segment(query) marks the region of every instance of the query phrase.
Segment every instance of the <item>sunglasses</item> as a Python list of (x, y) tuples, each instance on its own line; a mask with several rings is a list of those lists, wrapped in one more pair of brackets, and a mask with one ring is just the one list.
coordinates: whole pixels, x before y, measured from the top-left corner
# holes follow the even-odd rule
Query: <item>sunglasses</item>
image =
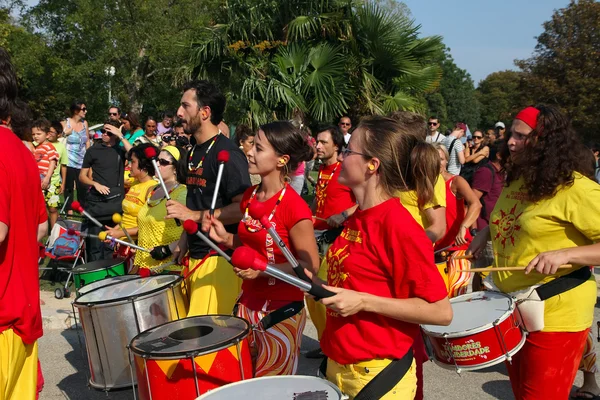
[(114, 113), (110, 112), (109, 114), (110, 116), (114, 116), (118, 115), (118, 113)]
[(346, 158), (348, 156), (353, 154), (360, 155), (366, 158), (372, 158), (372, 157), (366, 154), (358, 152), (349, 149), (349, 148), (345, 148), (340, 154), (341, 154), (342, 158)]
[(473, 139), (483, 139), (483, 136), (473, 136)]
[(80, 111), (87, 112), (87, 108), (85, 107), (84, 107), (80, 109)]
[(340, 123), (339, 124), (339, 125), (344, 126), (349, 126), (352, 124), (348, 123), (342, 122)]
[(174, 164), (170, 161), (165, 159), (158, 158), (158, 163), (162, 166), (167, 166), (172, 165)]

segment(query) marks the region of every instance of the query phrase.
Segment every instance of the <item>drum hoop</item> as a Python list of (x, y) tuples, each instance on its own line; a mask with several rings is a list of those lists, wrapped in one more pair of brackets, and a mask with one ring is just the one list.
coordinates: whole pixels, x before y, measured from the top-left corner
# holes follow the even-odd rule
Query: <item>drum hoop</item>
[[(180, 359), (192, 357), (194, 358), (226, 349), (239, 343), (249, 335), (251, 328), (250, 322), (240, 317), (222, 314), (209, 314), (209, 315), (189, 317), (174, 321), (170, 321), (154, 327), (142, 332), (134, 337), (129, 344), (130, 351), (143, 358), (160, 360), (167, 359)], [(226, 317), (243, 321), (246, 325), (246, 328), (241, 332), (232, 338), (225, 344), (221, 344), (221, 343), (205, 347), (200, 351), (191, 351), (163, 352), (159, 354), (146, 352), (137, 348), (134, 341), (142, 339), (153, 331), (165, 325), (189, 319), (201, 317), (213, 317), (215, 316)]]
[(81, 293), (81, 289), (83, 289), (90, 285), (95, 283), (97, 282), (101, 282), (105, 279), (99, 281), (93, 282), (80, 288), (79, 293), (75, 299), (76, 302), (79, 297), (92, 292), (98, 289), (105, 288), (107, 288), (114, 285), (119, 284), (125, 281), (134, 280), (139, 278), (139, 276), (137, 275), (124, 275), (120, 276), (112, 276), (106, 279), (121, 277), (128, 276), (132, 276), (132, 278), (131, 279), (123, 280), (114, 280), (116, 281), (102, 286), (99, 286), (93, 289), (87, 291), (83, 293)]
[(87, 270), (80, 269), (87, 265), (97, 262), (98, 261), (94, 261), (89, 263), (82, 264), (72, 269), (74, 275), (79, 275), (87, 273), (91, 273), (99, 271), (116, 267), (125, 264), (125, 259), (123, 258), (116, 258), (118, 259), (108, 260), (97, 260), (100, 261), (114, 261), (114, 264), (108, 264), (104, 266), (91, 270)]
[[(439, 338), (445, 338), (449, 339), (462, 337), (480, 333), (488, 330), (493, 328), (496, 321), (494, 321), (487, 324), (471, 329), (458, 332), (446, 333), (431, 332), (424, 327), (426, 326), (421, 326), (424, 332), (429, 336)], [(497, 321), (497, 324), (503, 323), (505, 321), (515, 312), (516, 306), (514, 299), (510, 296), (504, 293), (498, 292), (493, 292), (501, 295), (511, 300), (510, 309), (505, 312)], [(451, 300), (459, 299), (462, 297), (472, 296), (472, 293), (468, 293), (460, 296), (455, 297)]]
[[(140, 298), (168, 289), (173, 286), (179, 284), (184, 278), (180, 276), (177, 276), (177, 279), (170, 283), (154, 289), (141, 293), (131, 296), (125, 296), (113, 299), (106, 299), (95, 301), (86, 301), (84, 302), (78, 301), (80, 298), (88, 294), (107, 287), (114, 286), (114, 284), (112, 284), (94, 289), (77, 298), (74, 303), (75, 306), (90, 306), (103, 305), (117, 303), (121, 302), (126, 303), (134, 299), (134, 300)], [(147, 279), (140, 277), (125, 282), (131, 282), (136, 280)], [(124, 282), (119, 282), (115, 284), (120, 284)], [(174, 275), (167, 275), (170, 276), (176, 276)]]

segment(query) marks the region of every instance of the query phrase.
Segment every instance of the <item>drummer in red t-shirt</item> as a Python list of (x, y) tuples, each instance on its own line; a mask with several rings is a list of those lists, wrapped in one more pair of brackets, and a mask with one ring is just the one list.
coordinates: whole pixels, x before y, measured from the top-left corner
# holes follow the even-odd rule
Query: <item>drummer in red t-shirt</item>
[(431, 176), (407, 176), (405, 172), (415, 170), (411, 164), (411, 154), (418, 146), (427, 146), (420, 132), (405, 131), (398, 122), (386, 117), (371, 117), (362, 121), (353, 134), (348, 147), (340, 156), (341, 163), (340, 183), (351, 188), (358, 202), (358, 209), (348, 221), (342, 233), (329, 249), (326, 257), (329, 268), (327, 289), (336, 292), (335, 296), (320, 300), (328, 307), (326, 325), (321, 342), (322, 349), (327, 356), (326, 377), (352, 399), (387, 366), (394, 380), (377, 379), (371, 387), (382, 391), (373, 398), (390, 399), (414, 399), (417, 383), (415, 363), (412, 354), (413, 340), (419, 333), (419, 324), (448, 325), (453, 317), (445, 285), (435, 266), (431, 241), (394, 194), (417, 183), (433, 187), (438, 171)]
[[(246, 190), (241, 201), (241, 209), (244, 214), (236, 236), (227, 232), (219, 221), (214, 219), (210, 234), (212, 239), (230, 248), (234, 248), (243, 245), (253, 248), (267, 260), (268, 264), (292, 274), (293, 269), (260, 222), (248, 216), (248, 207), (254, 201), (263, 202), (271, 222), (282, 239), (303, 267), (313, 274), (317, 273), (319, 261), (309, 207), (287, 182), (289, 171), (295, 171), (300, 162), (311, 160), (313, 153), (300, 131), (287, 121), (277, 121), (261, 126), (255, 138), (254, 146), (247, 154), (249, 162), (249, 173), (261, 175), (261, 183)], [(306, 320), (303, 293), (298, 289), (258, 271), (233, 269), (244, 280), (237, 306), (237, 315), (258, 326), (253, 332), (250, 341), (255, 353), (255, 377), (296, 374), (302, 334)], [(291, 308), (296, 311), (293, 315), (269, 327), (260, 323), (264, 317), (278, 310), (287, 310)]]

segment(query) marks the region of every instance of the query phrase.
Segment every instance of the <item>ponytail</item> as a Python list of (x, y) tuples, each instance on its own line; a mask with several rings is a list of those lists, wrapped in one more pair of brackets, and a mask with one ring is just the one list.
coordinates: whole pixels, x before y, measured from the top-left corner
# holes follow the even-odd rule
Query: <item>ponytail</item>
[(423, 209), (425, 205), (431, 202), (434, 196), (434, 190), (435, 184), (440, 174), (440, 158), (436, 149), (430, 144), (420, 140), (413, 148), (410, 155), (410, 172), (407, 177), (407, 188), (416, 192), (419, 208)]

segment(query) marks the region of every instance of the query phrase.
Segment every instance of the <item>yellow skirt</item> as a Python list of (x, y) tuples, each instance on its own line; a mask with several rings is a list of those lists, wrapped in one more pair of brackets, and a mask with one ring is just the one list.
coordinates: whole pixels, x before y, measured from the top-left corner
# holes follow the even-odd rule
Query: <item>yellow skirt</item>
[(0, 400), (36, 399), (38, 368), (38, 348), (37, 341), (32, 344), (24, 344), (22, 340), (11, 328), (0, 333)]
[(187, 279), (188, 294), (190, 302), (188, 317), (213, 314), (219, 314), (232, 315), (233, 309), (237, 299), (241, 291), (242, 280), (234, 273), (232, 265), (221, 257), (214, 256), (201, 260), (190, 258), (189, 269), (191, 272), (197, 265), (198, 267)]

